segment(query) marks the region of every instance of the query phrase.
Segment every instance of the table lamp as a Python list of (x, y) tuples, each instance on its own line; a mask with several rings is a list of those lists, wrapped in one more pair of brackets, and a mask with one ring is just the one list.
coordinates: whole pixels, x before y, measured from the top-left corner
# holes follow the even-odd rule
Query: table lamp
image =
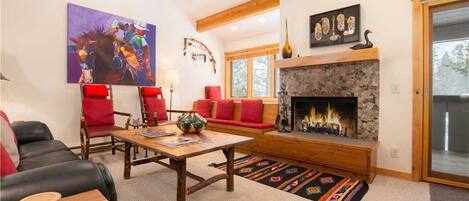
[(172, 99), (172, 95), (174, 90), (174, 86), (178, 85), (180, 82), (178, 72), (176, 69), (170, 69), (166, 71), (165, 82), (167, 86), (168, 84), (170, 91), (170, 103), (169, 110), (170, 108), (169, 115), (170, 113), (169, 118), (171, 121)]

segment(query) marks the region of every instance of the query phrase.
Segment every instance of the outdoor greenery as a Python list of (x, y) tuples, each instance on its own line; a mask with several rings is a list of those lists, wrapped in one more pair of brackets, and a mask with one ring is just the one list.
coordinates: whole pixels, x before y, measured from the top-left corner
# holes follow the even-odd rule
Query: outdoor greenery
[(434, 43), (433, 47), (433, 95), (456, 95), (469, 94), (469, 38), (464, 40), (460, 40)]
[(251, 61), (251, 59), (243, 59), (233, 60), (231, 66), (232, 76), (231, 97), (248, 97), (248, 62), (252, 62), (252, 97), (270, 97), (270, 62), (271, 56), (260, 56), (258, 57), (253, 57)]
[(269, 56), (261, 56), (259, 57), (254, 57), (253, 60), (253, 91), (252, 93), (253, 97), (268, 97), (269, 95), (269, 85), (270, 87), (269, 78), (269, 73), (270, 69), (269, 60)]
[(238, 60), (233, 60), (231, 65), (232, 71), (232, 81), (231, 96), (234, 97), (247, 97), (247, 81), (248, 73), (247, 75), (248, 64), (248, 60), (246, 59), (242, 59)]

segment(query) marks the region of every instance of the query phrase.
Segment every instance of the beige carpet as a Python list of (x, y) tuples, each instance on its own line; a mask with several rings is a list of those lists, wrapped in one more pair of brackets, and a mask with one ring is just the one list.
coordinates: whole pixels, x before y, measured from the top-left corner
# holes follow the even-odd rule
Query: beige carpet
[[(176, 197), (176, 172), (156, 164), (151, 163), (132, 167), (131, 176), (129, 180), (123, 180), (123, 155), (120, 151), (115, 155), (111, 155), (109, 151), (104, 153), (91, 155), (91, 159), (96, 162), (102, 162), (109, 168), (112, 173), (115, 182), (119, 201), (174, 201)], [(222, 180), (187, 197), (187, 201), (308, 201), (296, 195), (281, 191), (247, 179), (235, 176), (235, 192), (226, 192), (226, 183)], [(417, 183), (381, 176), (377, 176), (374, 182), (370, 185), (370, 189), (363, 199), (363, 201), (430, 201), (429, 191), (429, 187), (427, 183)], [(189, 159), (187, 166), (188, 171), (206, 178), (221, 173), (218, 169), (206, 166), (207, 164), (225, 161), (224, 155), (220, 152), (216, 152)], [(187, 185), (193, 185), (196, 181), (188, 178)], [(236, 153), (236, 159), (244, 155)]]

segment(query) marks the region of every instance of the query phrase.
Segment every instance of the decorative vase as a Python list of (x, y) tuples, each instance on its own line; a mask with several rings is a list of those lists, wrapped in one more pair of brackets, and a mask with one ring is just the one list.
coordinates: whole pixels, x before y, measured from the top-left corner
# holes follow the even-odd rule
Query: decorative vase
[(292, 49), (289, 43), (288, 30), (287, 18), (286, 20), (285, 18), (286, 28), (286, 35), (285, 42), (284, 46), (282, 50), (282, 55), (284, 59), (287, 58), (291, 58), (292, 56)]
[(195, 133), (199, 134), (207, 125), (207, 120), (195, 112), (188, 112), (179, 117), (176, 123), (177, 126), (184, 134)]

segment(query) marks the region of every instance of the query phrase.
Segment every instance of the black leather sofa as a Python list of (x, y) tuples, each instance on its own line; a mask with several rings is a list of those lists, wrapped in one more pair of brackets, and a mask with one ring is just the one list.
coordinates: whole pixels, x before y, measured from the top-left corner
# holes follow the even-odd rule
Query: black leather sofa
[(33, 121), (28, 122), (15, 123), (12, 125), (18, 141), (20, 158), (20, 163), (16, 173), (2, 177), (0, 184), (1, 189), (0, 196), (0, 201), (16, 201), (33, 194), (50, 191), (61, 193), (63, 197), (83, 192), (94, 189), (98, 189), (109, 201), (117, 201), (117, 196), (113, 180), (109, 171), (103, 164), (95, 163), (85, 160), (81, 160), (73, 153), (60, 141), (54, 139), (48, 127), (44, 123)]

